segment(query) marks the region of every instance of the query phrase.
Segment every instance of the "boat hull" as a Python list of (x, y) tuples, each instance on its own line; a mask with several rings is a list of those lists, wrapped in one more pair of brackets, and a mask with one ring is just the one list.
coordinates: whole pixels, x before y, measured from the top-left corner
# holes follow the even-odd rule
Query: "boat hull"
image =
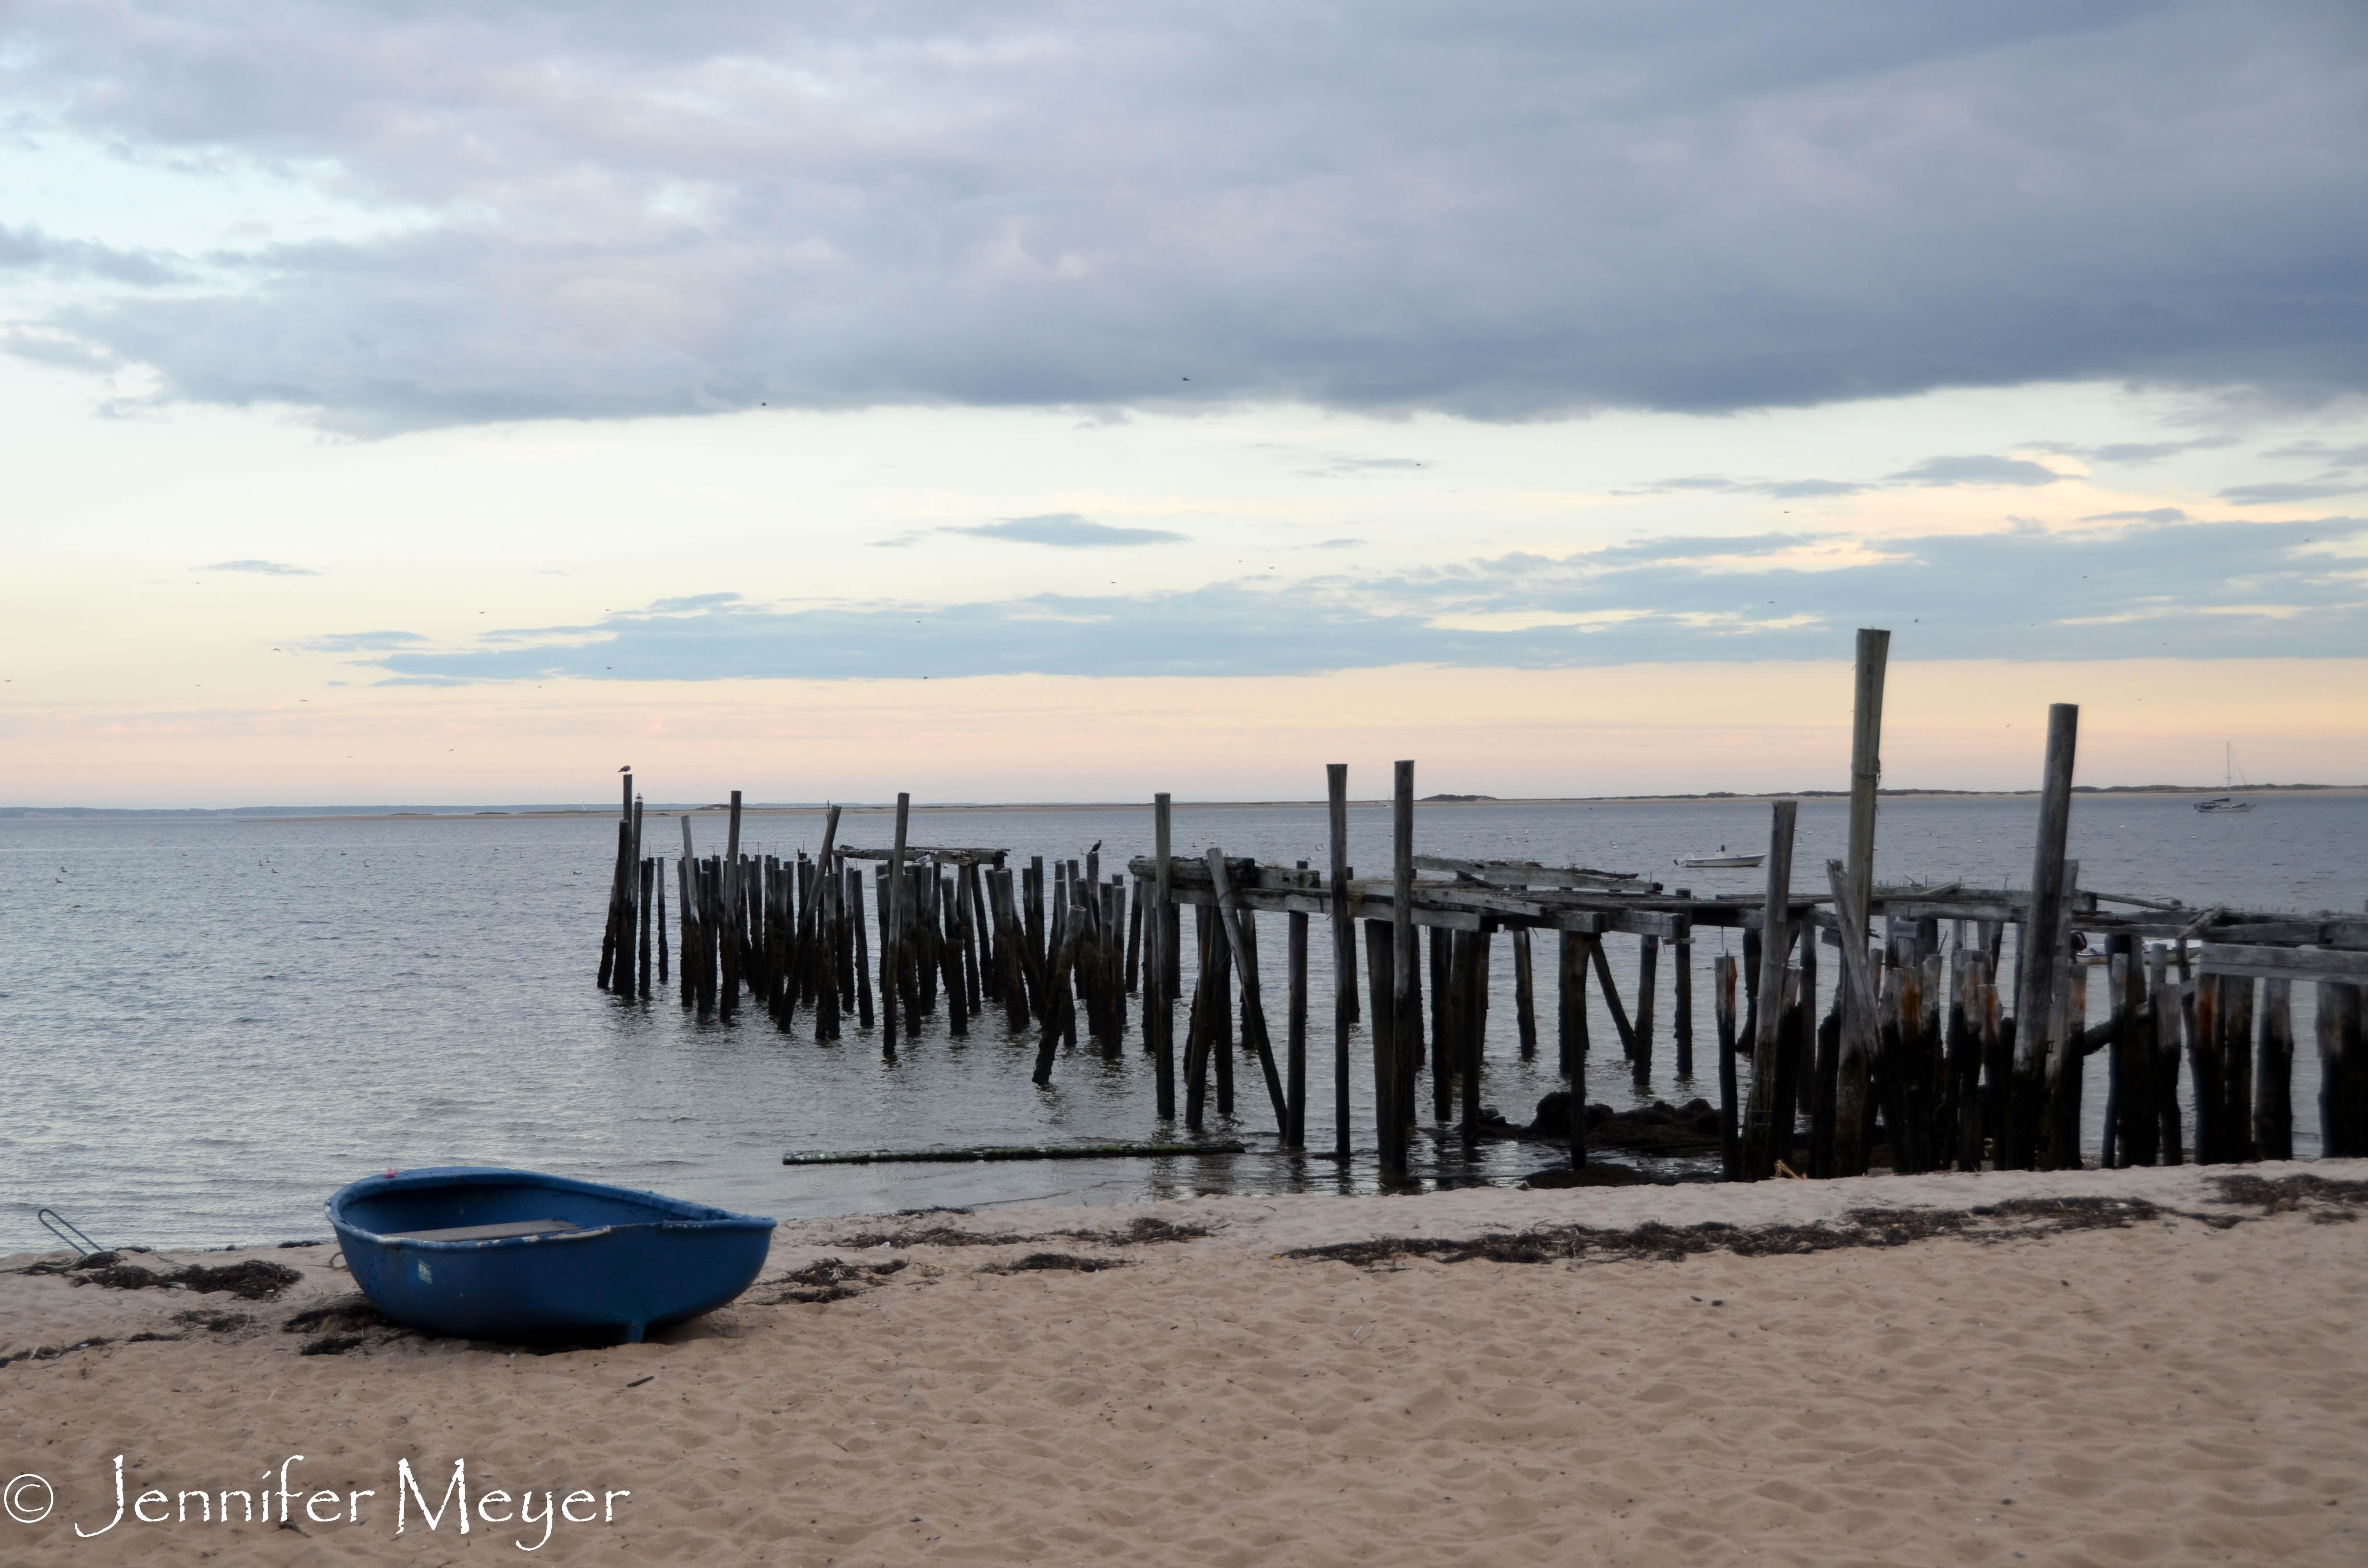
[[(398, 1322), (434, 1332), (478, 1338), (640, 1340), (648, 1331), (714, 1310), (746, 1290), (765, 1263), (775, 1222), (653, 1194), (525, 1171), (473, 1166), (429, 1168), (366, 1178), (340, 1189), (325, 1206), (349, 1271), (374, 1305)], [(427, 1239), (416, 1233), (472, 1229), (516, 1230), (538, 1221), (574, 1228), (475, 1239)]]

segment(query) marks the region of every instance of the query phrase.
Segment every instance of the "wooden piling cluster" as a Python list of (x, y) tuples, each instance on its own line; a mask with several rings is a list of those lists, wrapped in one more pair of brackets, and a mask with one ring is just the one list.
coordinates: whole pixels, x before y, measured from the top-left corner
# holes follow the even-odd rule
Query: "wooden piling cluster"
[[(1008, 849), (913, 846), (901, 796), (892, 847), (847, 847), (831, 807), (815, 857), (743, 855), (735, 791), (722, 854), (699, 858), (686, 815), (674, 874), (680, 1006), (728, 1021), (745, 992), (785, 1032), (804, 1014), (816, 1042), (874, 1028), (888, 1055), (927, 1017), (961, 1040), (984, 1014), (1000, 1012), (1006, 1037), (1032, 1044), (1032, 1080), (1049, 1085), (1065, 1051), (1122, 1052), (1135, 997), (1161, 1123), (1235, 1116), (1236, 1060), (1250, 1065), (1281, 1148), (1306, 1152), (1310, 920), (1324, 918), (1333, 954), (1332, 1159), (1352, 1157), (1353, 1034), (1361, 1023), (1371, 1043), (1372, 1138), (1385, 1182), (1405, 1181), (1423, 1119), (1466, 1146), (1511, 1131), (1485, 1105), (1494, 937), (1508, 937), (1516, 1050), (1538, 1051), (1535, 934), (1552, 932), (1557, 1062), (1571, 1085), (1567, 1128), (1526, 1130), (1565, 1138), (1572, 1165), (1586, 1165), (1591, 986), (1600, 995), (1634, 1085), (1694, 1074), (1694, 947), (1699, 931), (1736, 932), (1741, 954), (1716, 956), (1709, 972), (1722, 1168), (1731, 1179), (1983, 1169), (2291, 1158), (2294, 983), (2314, 985), (2325, 1153), (2368, 1155), (2368, 1054), (2362, 1043), (2361, 988), (2368, 983), (2368, 919), (2239, 913), (2089, 890), (2066, 855), (2078, 714), (2066, 704), (2052, 710), (2032, 881), (2022, 890), (1877, 883), (1873, 860), (1884, 633), (1861, 635), (1849, 856), (1813, 872), (1793, 865), (1795, 802), (1773, 804), (1764, 892), (1699, 896), (1616, 870), (1416, 855), (1412, 762), (1395, 767), (1389, 872), (1360, 878), (1347, 861), (1347, 767), (1327, 770), (1331, 855), (1326, 867), (1265, 864), (1212, 846), (1178, 853), (1167, 795), (1153, 802), (1153, 850), (1105, 877), (1099, 856), (1012, 864)], [(641, 999), (667, 976), (663, 859), (642, 854), (643, 807), (626, 776), (599, 971), (602, 986)], [(2101, 1147), (2082, 1148), (2084, 1059), (2107, 1052)], [(1269, 995), (1259, 959), (1259, 916), (1284, 918), (1283, 994)], [(1665, 968), (1672, 1008), (1664, 1046), (1656, 1003)], [(2195, 1110), (2184, 1126), (2177, 1090), (2184, 1063)], [(1609, 938), (1634, 964), (1625, 991)], [(2104, 1021), (2089, 1023), (2091, 983), (2103, 993)]]

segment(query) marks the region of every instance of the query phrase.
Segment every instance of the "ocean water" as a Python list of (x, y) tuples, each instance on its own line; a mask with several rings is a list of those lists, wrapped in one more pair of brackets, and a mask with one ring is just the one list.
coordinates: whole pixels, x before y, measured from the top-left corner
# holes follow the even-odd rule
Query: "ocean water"
[[(325, 1235), (320, 1203), (338, 1185), (371, 1171), (447, 1163), (511, 1164), (652, 1188), (780, 1218), (1044, 1199), (1106, 1203), (1208, 1191), (1370, 1190), (1374, 1177), (1366, 1039), (1354, 1040), (1351, 1166), (1282, 1155), (1256, 1065), (1237, 1063), (1235, 1118), (1208, 1125), (1252, 1145), (1245, 1157), (1040, 1165), (783, 1167), (784, 1152), (1157, 1137), (1150, 1065), (1135, 1032), (1118, 1057), (1064, 1052), (1047, 1089), (1030, 1084), (1034, 1040), (1008, 1038), (993, 1009), (960, 1041), (929, 1018), (890, 1061), (866, 1030), (825, 1046), (745, 1006), (731, 1025), (699, 1019), (667, 996), (623, 1002), (593, 987), (614, 834), (612, 817), (0, 820), (0, 1253), (51, 1244), (33, 1210), (50, 1205), (108, 1244), (221, 1244)], [(2071, 850), (2088, 888), (2259, 909), (2359, 911), (2368, 894), (2368, 798), (2267, 796), (2250, 814), (2199, 815), (2181, 799), (2079, 797)], [(1766, 847), (1765, 802), (1424, 805), (1417, 815), (1417, 851), (1634, 870), (1700, 891), (1755, 891), (1760, 872), (1677, 871), (1679, 854)], [(1881, 820), (1878, 877), (2017, 886), (2029, 881), (2036, 801), (1977, 799), (1886, 801)], [(913, 840), (1078, 859), (1099, 839), (1106, 871), (1149, 849), (1149, 807), (916, 812)], [(1703, 931), (1696, 942), (1698, 1083), (1672, 1075), (1669, 953), (1663, 954), (1656, 1078), (1640, 1097), (1598, 996), (1588, 1098), (1615, 1105), (1715, 1095), (1708, 960), (1737, 936)], [(1495, 942), (1484, 1098), (1518, 1122), (1555, 1085), (1552, 946), (1539, 945), (1539, 1058), (1517, 1054), (1509, 941)], [(1325, 865), (1329, 854), (1321, 806), (1178, 807), (1175, 847)], [(1417, 1151), (1424, 1181), (1507, 1180), (1554, 1159), (1547, 1145), (1488, 1144), (1468, 1162), (1456, 1140), (1423, 1136)], [(1328, 946), (1319, 921), (1312, 943), (1309, 1145), (1332, 1146)], [(2317, 1067), (2305, 986), (2296, 993), (2296, 1153), (2317, 1153)], [(819, 813), (750, 813), (743, 847), (785, 857), (819, 841)], [(1804, 801), (1795, 863), (1804, 875), (1844, 849), (1844, 803)], [(1351, 862), (1371, 874), (1388, 864), (1387, 810), (1351, 811)], [(1259, 956), (1278, 1051), (1282, 1038), (1283, 919), (1263, 920)], [(889, 814), (867, 810), (845, 817), (843, 844), (885, 845)], [(651, 817), (644, 845), (669, 853), (680, 839), (672, 816)], [(1624, 992), (1634, 986), (1634, 939), (1608, 941)], [(2101, 1054), (2089, 1062), (2090, 1155), (2103, 1096)], [(700, 854), (722, 847), (721, 815), (693, 818)]]

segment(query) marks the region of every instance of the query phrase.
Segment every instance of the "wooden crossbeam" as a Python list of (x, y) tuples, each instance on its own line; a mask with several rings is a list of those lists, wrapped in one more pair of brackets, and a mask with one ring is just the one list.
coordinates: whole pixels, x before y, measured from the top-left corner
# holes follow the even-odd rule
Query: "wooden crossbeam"
[(2203, 946), (2199, 970), (2202, 974), (2283, 980), (2328, 981), (2354, 984), (2368, 984), (2368, 952), (2237, 944), (2206, 941)]

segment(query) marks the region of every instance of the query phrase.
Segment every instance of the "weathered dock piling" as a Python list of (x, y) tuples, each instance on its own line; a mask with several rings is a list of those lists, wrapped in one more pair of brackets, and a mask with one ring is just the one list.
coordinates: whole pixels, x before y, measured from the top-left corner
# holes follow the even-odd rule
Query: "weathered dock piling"
[[(1014, 859), (1009, 850), (915, 844), (906, 793), (888, 848), (843, 845), (841, 808), (824, 809), (817, 845), (763, 854), (734, 791), (720, 852), (700, 857), (686, 811), (672, 869), (643, 843), (649, 807), (624, 776), (596, 982), (637, 1002), (669, 985), (699, 1027), (738, 1028), (744, 992), (786, 1041), (827, 1046), (857, 1028), (891, 1056), (914, 1048), (1019, 1044), (1034, 1083), (1058, 1095), (1084, 1054), (1100, 1072), (1152, 1074), (1156, 1148), (1234, 1118), (1235, 1051), (1256, 1064), (1275, 1151), (1304, 1154), (1308, 1139), (1312, 989), (1332, 965), (1331, 1160), (1373, 1159), (1385, 1185), (1474, 1167), (1487, 1140), (1554, 1137), (1581, 1167), (1624, 1134), (1589, 1134), (1590, 1017), (1618, 1035), (1629, 1081), (1643, 1090), (1664, 1067), (1692, 1079), (1695, 939), (1710, 930), (1739, 936), (1741, 952), (1708, 955), (1721, 1169), (1733, 1179), (2083, 1164), (2224, 1163), (2292, 1155), (2295, 1008), (2311, 1007), (2320, 1074), (2317, 1128), (2328, 1154), (2368, 1154), (2368, 1052), (2362, 1049), (2360, 988), (2368, 984), (2368, 919), (2205, 909), (2089, 888), (2066, 856), (2078, 710), (2053, 709), (2029, 888), (1880, 883), (1873, 861), (1884, 639), (1861, 638), (1849, 856), (1794, 878), (1795, 803), (1773, 804), (1764, 892), (1702, 895), (1615, 870), (1417, 853), (1413, 763), (1393, 769), (1387, 869), (1360, 879), (1349, 863), (1347, 767), (1326, 767), (1326, 861), (1266, 864), (1204, 843), (1178, 851), (1169, 797), (1150, 802), (1149, 855)], [(1486, 1104), (1491, 1079), (1536, 1056), (1541, 1009), (1553, 1006), (1563, 1090), (1523, 1128)], [(1512, 1017), (1491, 1019), (1497, 933), (1506, 933)], [(2088, 1058), (2101, 1054), (2102, 1122), (2081, 1104)], [(1371, 1119), (1360, 1127), (1354, 1092), (1359, 1049), (1370, 1061)], [(1538, 962), (1537, 934), (1553, 933), (1553, 964)]]

